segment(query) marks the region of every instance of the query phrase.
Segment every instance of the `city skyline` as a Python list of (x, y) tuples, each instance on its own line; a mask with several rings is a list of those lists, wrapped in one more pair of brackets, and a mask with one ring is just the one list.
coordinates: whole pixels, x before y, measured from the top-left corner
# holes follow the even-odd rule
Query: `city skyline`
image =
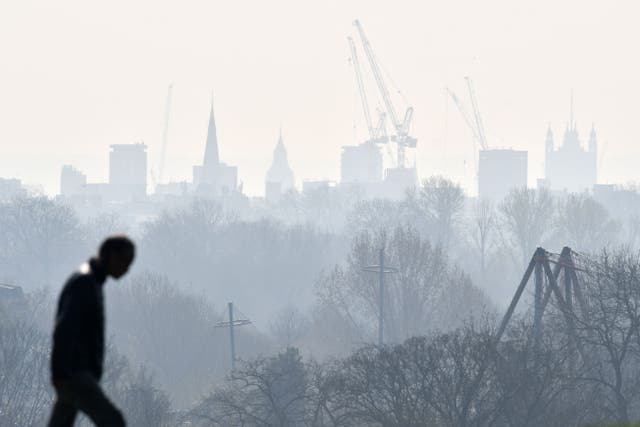
[[(89, 10), (69, 1), (52, 8), (40, 2), (6, 7), (0, 32), (4, 39), (23, 39), (21, 47), (10, 46), (0, 65), (6, 95), (0, 103), (2, 152), (0, 158), (1, 176), (43, 185), (49, 195), (57, 194), (61, 166), (69, 163), (86, 173), (89, 182), (106, 181), (108, 171), (107, 150), (111, 144), (126, 144), (141, 139), (149, 146), (149, 169), (158, 174), (166, 88), (171, 81), (175, 86), (164, 180), (190, 180), (192, 164), (200, 164), (207, 126), (210, 89), (215, 92), (221, 158), (237, 167), (247, 195), (264, 194), (264, 180), (280, 124), (297, 182), (321, 179), (339, 180), (340, 147), (363, 142), (366, 130), (358, 107), (346, 36), (353, 35), (352, 20), (359, 17), (384, 68), (416, 111), (412, 133), (418, 138), (417, 163), (420, 178), (441, 174), (461, 183), (470, 195), (475, 193), (473, 138), (444, 93), (445, 85), (462, 93), (464, 75), (474, 76), (486, 128), (495, 146), (529, 151), (529, 187), (544, 175), (544, 138), (549, 122), (556, 136), (564, 130), (569, 114), (569, 93), (575, 93), (575, 115), (584, 145), (591, 122), (595, 122), (600, 142), (599, 183), (622, 183), (639, 180), (635, 165), (640, 149), (633, 142), (640, 138), (633, 119), (635, 101), (640, 93), (634, 82), (640, 66), (630, 53), (638, 31), (630, 21), (638, 7), (626, 1), (611, 9), (585, 2), (542, 3), (524, 8), (495, 0), (482, 6), (463, 2), (450, 6), (419, 6), (408, 1), (388, 12), (382, 3), (352, 2), (343, 6), (331, 2), (307, 8), (282, 0), (269, 6), (253, 3), (256, 13), (244, 20), (252, 35), (223, 22), (244, 12), (240, 6), (227, 5), (223, 8), (201, 4), (176, 12), (171, 6), (138, 4), (129, 9), (117, 2), (110, 8)], [(49, 39), (43, 38), (53, 24), (64, 29)], [(20, 27), (6, 17), (25, 17)]]

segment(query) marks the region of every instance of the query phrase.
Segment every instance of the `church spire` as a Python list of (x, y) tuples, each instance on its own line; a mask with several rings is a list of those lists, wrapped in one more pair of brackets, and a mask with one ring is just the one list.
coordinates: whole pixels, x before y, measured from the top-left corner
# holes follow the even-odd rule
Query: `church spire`
[(553, 133), (551, 129), (550, 124), (548, 124), (548, 128), (547, 130), (545, 144), (546, 153), (553, 152), (554, 148)]
[(219, 157), (217, 137), (216, 127), (214, 115), (213, 100), (213, 92), (211, 98), (211, 103), (210, 112), (207, 135), (205, 151), (202, 170), (203, 176), (203, 181), (207, 183), (212, 184), (215, 180), (216, 171), (219, 165)]
[(597, 137), (594, 124), (592, 122), (592, 127), (590, 132), (589, 143), (589, 151), (594, 153), (597, 152)]
[(294, 188), (295, 185), (293, 172), (289, 164), (286, 148), (285, 148), (282, 136), (282, 128), (280, 128), (278, 140), (274, 150), (272, 163), (267, 173), (266, 179), (267, 187), (271, 184), (279, 184), (279, 191), (282, 193)]
[(573, 89), (571, 90), (570, 101), (570, 116), (569, 129), (571, 130), (575, 130), (574, 113), (574, 100)]

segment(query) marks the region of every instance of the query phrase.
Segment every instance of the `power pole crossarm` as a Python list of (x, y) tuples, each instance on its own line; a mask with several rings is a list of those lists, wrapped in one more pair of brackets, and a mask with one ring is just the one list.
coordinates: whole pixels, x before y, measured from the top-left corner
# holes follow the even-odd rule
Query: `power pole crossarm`
[(235, 339), (235, 335), (234, 331), (235, 327), (251, 324), (251, 321), (248, 319), (236, 319), (234, 315), (234, 306), (232, 302), (228, 302), (228, 321), (221, 321), (216, 323), (215, 326), (217, 328), (229, 328), (230, 349), (231, 353), (231, 370), (233, 376), (236, 370), (236, 354)]
[(365, 266), (362, 271), (374, 272), (378, 274), (378, 345), (381, 346), (384, 344), (384, 319), (385, 291), (384, 280), (385, 274), (394, 273), (398, 272), (397, 268), (385, 266), (385, 261), (384, 250), (382, 247), (379, 251), (379, 264)]

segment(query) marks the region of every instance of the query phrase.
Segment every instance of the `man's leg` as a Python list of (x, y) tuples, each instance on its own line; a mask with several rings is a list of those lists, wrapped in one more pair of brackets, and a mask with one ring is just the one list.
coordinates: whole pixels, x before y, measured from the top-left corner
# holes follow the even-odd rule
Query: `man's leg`
[(97, 427), (125, 427), (126, 423), (122, 414), (107, 397), (104, 393), (96, 379), (90, 373), (78, 373), (71, 379), (70, 384), (73, 391), (73, 403), (77, 409), (85, 413), (93, 422)]
[(51, 427), (72, 427), (77, 414), (77, 410), (74, 406), (63, 400), (58, 396), (52, 411), (48, 426)]

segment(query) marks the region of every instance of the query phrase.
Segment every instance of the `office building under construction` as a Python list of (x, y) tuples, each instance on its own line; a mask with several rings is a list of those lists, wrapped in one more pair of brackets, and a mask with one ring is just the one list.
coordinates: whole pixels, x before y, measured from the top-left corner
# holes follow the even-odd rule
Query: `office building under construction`
[(478, 104), (473, 82), (470, 77), (465, 77), (472, 110), (472, 114), (468, 113), (462, 102), (453, 91), (447, 88), (448, 92), (458, 109), (462, 117), (472, 132), (474, 139), (479, 146), (477, 168), (478, 197), (482, 199), (502, 200), (510, 191), (516, 188), (522, 188), (527, 186), (528, 165), (528, 152), (511, 149), (500, 149), (490, 148), (486, 136), (485, 131)]
[(380, 183), (383, 179), (383, 160), (379, 145), (372, 143), (365, 143), (355, 146), (345, 146), (342, 148), (341, 161), (341, 184), (356, 184), (367, 185)]
[[(369, 134), (368, 139), (359, 145), (343, 147), (341, 158), (341, 185), (361, 187), (369, 196), (402, 197), (406, 189), (417, 184), (417, 173), (414, 164), (408, 166), (407, 155), (408, 151), (416, 147), (417, 140), (408, 134), (414, 110), (411, 106), (407, 107), (404, 116), (398, 115), (375, 55), (360, 23), (356, 19), (354, 23), (367, 59), (372, 76), (375, 81), (382, 103), (378, 109), (378, 114), (375, 124), (371, 116), (370, 107), (356, 48), (353, 38), (348, 37), (351, 53), (351, 63), (354, 69), (364, 116)], [(385, 169), (381, 148), (385, 145), (395, 146), (395, 158), (391, 159), (392, 166)], [(392, 132), (388, 135), (386, 123), (388, 117), (392, 123)]]

